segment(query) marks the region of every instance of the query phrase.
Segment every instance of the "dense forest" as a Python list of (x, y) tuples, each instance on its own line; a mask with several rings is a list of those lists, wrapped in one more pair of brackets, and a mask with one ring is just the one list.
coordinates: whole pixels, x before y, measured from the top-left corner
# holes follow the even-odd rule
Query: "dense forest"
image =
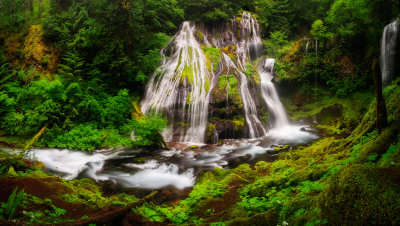
[[(352, 225), (359, 224), (398, 225), (400, 208), (400, 37), (397, 33), (400, 21), (400, 2), (391, 0), (94, 0), (0, 0), (0, 225), (53, 224), (80, 225), (193, 224), (230, 225)], [(158, 186), (156, 181), (137, 182), (152, 176), (155, 171), (174, 181)], [(295, 133), (283, 132), (284, 139), (270, 137), (274, 130), (300, 124)], [(66, 166), (53, 166), (46, 161), (55, 154)], [(147, 166), (155, 161), (157, 170)], [(78, 171), (69, 170), (82, 163)], [(128, 167), (136, 167), (133, 175)]]

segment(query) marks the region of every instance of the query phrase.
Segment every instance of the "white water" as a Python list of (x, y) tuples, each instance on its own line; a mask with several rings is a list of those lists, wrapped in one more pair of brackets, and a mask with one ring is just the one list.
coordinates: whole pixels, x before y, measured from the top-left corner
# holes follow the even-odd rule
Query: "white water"
[(381, 45), (381, 61), (380, 61), (382, 76), (382, 85), (385, 86), (389, 85), (392, 80), (393, 80), (395, 64), (396, 46), (397, 37), (398, 33), (398, 28), (399, 26), (397, 21), (395, 21), (385, 26), (383, 33)]
[[(215, 146), (210, 150), (203, 150), (197, 151), (187, 150), (188, 146), (175, 149), (161, 151), (155, 155), (151, 154), (147, 156), (140, 155), (140, 159), (144, 157), (147, 159), (144, 163), (133, 163), (140, 153), (136, 151), (130, 151), (114, 152), (110, 150), (102, 150), (89, 153), (68, 150), (48, 149), (38, 149), (32, 150), (26, 153), (26, 158), (43, 162), (46, 168), (52, 171), (61, 173), (61, 176), (67, 179), (73, 179), (81, 177), (89, 177), (99, 181), (109, 181), (129, 188), (152, 189), (158, 189), (169, 186), (175, 187), (177, 189), (183, 189), (194, 186), (197, 173), (204, 170), (211, 170), (216, 167), (223, 168), (227, 168), (230, 162), (242, 163), (241, 157), (249, 155), (251, 157), (245, 159), (257, 161), (265, 159), (257, 159), (258, 157), (275, 155), (277, 153), (269, 154), (269, 151), (273, 150), (273, 145), (280, 145), (287, 144), (294, 145), (307, 143), (318, 138), (316, 134), (299, 130), (304, 126), (296, 125), (282, 127), (271, 129), (263, 138), (246, 140), (227, 140), (226, 144), (219, 146)], [(15, 150), (3, 150), (14, 154)], [(199, 148), (206, 148), (206, 145)]]
[(306, 44), (305, 51), (306, 54), (308, 54), (309, 44), (309, 40)]
[(126, 187), (149, 189), (156, 189), (168, 186), (173, 186), (178, 189), (182, 189), (193, 186), (195, 182), (195, 178), (192, 167), (179, 174), (179, 169), (177, 165), (173, 164), (160, 164), (155, 160), (151, 160), (143, 164), (132, 164), (134, 163), (122, 164), (132, 168), (140, 170), (133, 173), (127, 173), (120, 171), (109, 171), (103, 172), (106, 160), (113, 160), (127, 158), (126, 156), (122, 158), (115, 153), (98, 153), (90, 154), (78, 151), (51, 149), (35, 149), (26, 153), (26, 158), (43, 162), (46, 168), (52, 171), (60, 173), (63, 178), (68, 179), (75, 179), (81, 174), (87, 177), (93, 178), (97, 181), (103, 181), (108, 180), (122, 184)]
[(274, 127), (284, 127), (290, 125), (287, 117), (283, 106), (280, 100), (274, 85), (272, 82), (273, 77), (273, 73), (275, 60), (271, 58), (267, 58), (263, 66), (259, 69), (260, 71), (262, 96), (268, 107), (270, 112), (273, 116), (274, 120)]
[[(173, 52), (171, 57), (167, 57), (162, 50), (163, 61), (161, 66), (153, 75), (146, 89), (145, 97), (141, 103), (143, 113), (147, 113), (151, 112), (160, 113), (164, 112), (170, 121), (177, 118), (188, 126), (184, 132), (180, 134), (179, 139), (174, 141), (185, 142), (204, 142), (204, 138), (207, 122), (209, 98), (209, 89), (212, 76), (207, 68), (205, 56), (200, 45), (195, 37), (195, 26), (190, 24), (190, 22), (184, 22), (180, 30), (174, 37), (169, 45), (173, 46)], [(167, 141), (173, 141), (174, 136), (166, 135)], [(181, 114), (174, 111), (181, 110)], [(172, 127), (169, 132), (174, 132)], [(190, 100), (186, 100), (189, 96)]]
[[(34, 149), (26, 154), (28, 159), (37, 160), (44, 163), (47, 169), (54, 171), (62, 173), (62, 177), (68, 179), (72, 179), (77, 177), (79, 173), (86, 169), (93, 168), (101, 169), (103, 165), (105, 160), (113, 156), (107, 156), (103, 154), (98, 153), (90, 155), (82, 152), (67, 150), (50, 149), (44, 150), (38, 149)], [(88, 163), (97, 163), (90, 166), (88, 164)]]
[[(242, 71), (246, 68), (247, 60), (252, 60), (257, 58), (261, 56), (262, 42), (259, 33), (260, 30), (258, 22), (251, 14), (247, 12), (243, 12), (241, 21), (240, 22), (240, 26), (241, 30), (240, 34), (241, 38), (236, 44), (235, 42), (236, 48), (236, 53), (238, 57), (238, 61), (239, 67)], [(236, 22), (236, 19), (231, 21)]]
[(113, 176), (119, 179), (125, 186), (130, 187), (140, 188), (147, 189), (157, 189), (168, 186), (173, 186), (178, 189), (182, 189), (193, 186), (195, 182), (195, 178), (193, 174), (193, 170), (192, 168), (183, 173), (179, 174), (179, 167), (174, 164), (166, 164), (164, 163), (154, 168), (148, 168), (138, 172), (132, 175), (130, 174), (121, 174)]
[(249, 132), (250, 138), (255, 138), (260, 137), (266, 134), (266, 130), (265, 130), (264, 126), (259, 119), (257, 113), (257, 108), (249, 89), (248, 85), (248, 81), (246, 75), (239, 70), (229, 56), (228, 56), (224, 53), (223, 52), (224, 59), (226, 63), (227, 66), (232, 68), (235, 69), (240, 76), (240, 92), (242, 99), (243, 105), (245, 112), (245, 116), (246, 122), (249, 128)]
[[(240, 82), (240, 94), (243, 102), (249, 138), (261, 137), (266, 134), (265, 126), (259, 121), (254, 94), (251, 93), (247, 78), (242, 72), (246, 67), (248, 61), (260, 57), (262, 48), (262, 41), (259, 34), (260, 29), (257, 21), (249, 12), (243, 12), (240, 22), (235, 19), (231, 20), (222, 31), (223, 35), (218, 35), (222, 30), (215, 31), (210, 35), (205, 31), (189, 22), (184, 22), (181, 28), (168, 45), (161, 53), (164, 59), (159, 69), (154, 73), (147, 86), (145, 96), (141, 103), (143, 113), (164, 113), (170, 123), (169, 129), (162, 134), (167, 141), (198, 143), (204, 143), (206, 131), (211, 90), (216, 84), (216, 77), (223, 71), (230, 71), (235, 74)], [(225, 54), (221, 58), (225, 63), (219, 73), (214, 74), (214, 69), (208, 70), (206, 58), (202, 50), (201, 45), (223, 49), (228, 46), (234, 45), (235, 63)], [(201, 44), (196, 38), (197, 32), (203, 32)]]

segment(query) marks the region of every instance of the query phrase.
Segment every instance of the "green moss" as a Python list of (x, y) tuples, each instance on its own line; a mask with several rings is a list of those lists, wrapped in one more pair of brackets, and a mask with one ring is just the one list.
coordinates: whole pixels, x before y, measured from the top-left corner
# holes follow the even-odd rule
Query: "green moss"
[[(218, 64), (220, 61), (221, 52), (220, 51), (218, 48), (209, 47), (205, 46), (202, 46), (203, 53), (205, 54), (207, 62), (207, 68), (211, 73), (211, 69), (212, 69), (216, 72), (218, 68)], [(211, 67), (212, 65), (212, 68)]]
[(235, 116), (233, 120), (232, 121), (232, 122), (234, 125), (235, 130), (238, 131), (242, 130), (245, 126), (245, 118), (242, 116)]
[(397, 138), (397, 143), (394, 144), (390, 146), (387, 150), (381, 157), (381, 158), (378, 163), (379, 166), (387, 167), (392, 166), (390, 167), (398, 166), (396, 167), (400, 166), (400, 135), (398, 135)]
[(258, 62), (253, 63), (255, 64), (250, 63), (247, 63), (246, 68), (243, 72), (248, 78), (250, 82), (254, 81), (257, 85), (260, 85), (261, 81), (261, 78), (257, 70), (255, 65), (257, 65)]
[(214, 134), (212, 134), (214, 131), (216, 127), (216, 125), (211, 123), (210, 122), (207, 126), (207, 131), (206, 135), (207, 133), (206, 137), (211, 138), (211, 136)]
[(266, 109), (262, 107), (262, 109), (261, 107), (259, 111), (260, 119), (261, 119), (263, 123), (267, 125), (269, 121), (269, 111)]
[(282, 147), (274, 147), (274, 151), (279, 152), (283, 150), (288, 150), (290, 147), (290, 145), (285, 145)]
[(196, 38), (201, 42), (205, 41), (204, 40), (203, 34), (200, 30), (196, 29)]
[(191, 104), (191, 92), (189, 92), (186, 99), (186, 103), (187, 105)]
[(339, 225), (361, 225), (374, 224), (391, 225), (400, 221), (400, 198), (398, 195), (400, 191), (400, 187), (396, 185), (400, 172), (374, 166), (360, 165), (349, 165), (341, 170), (330, 179), (327, 187), (320, 196), (321, 216), (329, 220), (330, 224)]
[[(243, 106), (242, 100), (238, 89), (238, 82), (235, 76), (233, 75), (222, 75), (218, 77), (218, 85), (219, 93), (225, 97), (226, 97), (226, 93), (228, 93), (228, 96), (229, 102), (234, 104), (240, 108), (244, 107)], [(228, 85), (229, 82), (229, 87)]]

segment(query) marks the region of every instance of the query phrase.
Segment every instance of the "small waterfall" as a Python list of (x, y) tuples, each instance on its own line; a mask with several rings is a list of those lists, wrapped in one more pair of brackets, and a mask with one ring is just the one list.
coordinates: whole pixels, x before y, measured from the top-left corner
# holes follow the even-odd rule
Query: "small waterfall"
[(309, 44), (309, 40), (306, 44), (305, 49), (305, 54), (308, 54)]
[[(146, 89), (145, 97), (141, 103), (143, 113), (147, 113), (151, 112), (160, 113), (164, 112), (169, 120), (172, 121), (171, 126), (176, 120), (188, 126), (179, 134), (178, 139), (174, 139), (174, 135), (165, 135), (167, 141), (194, 142), (204, 143), (204, 136), (207, 124), (210, 84), (212, 77), (211, 73), (207, 70), (206, 58), (198, 42), (195, 37), (195, 26), (190, 24), (190, 22), (184, 22), (180, 30), (174, 37), (169, 46), (173, 46), (173, 54), (169, 57), (165, 56), (167, 51), (162, 51), (163, 62), (161, 66), (153, 75)], [(169, 132), (172, 133), (174, 129), (172, 125)]]
[(390, 83), (394, 78), (395, 61), (396, 49), (396, 44), (398, 32), (398, 23), (399, 22), (395, 21), (385, 26), (383, 33), (381, 45), (381, 61), (380, 61), (382, 76), (382, 83), (383, 87), (384, 87), (390, 84)]
[(289, 122), (287, 117), (283, 106), (280, 100), (274, 85), (272, 82), (273, 77), (273, 73), (275, 60), (271, 58), (267, 58), (264, 64), (261, 69), (263, 70), (260, 72), (261, 82), (262, 96), (266, 103), (272, 115), (275, 120), (275, 124), (274, 127), (283, 127), (289, 125)]
[(247, 124), (249, 128), (249, 132), (250, 138), (256, 138), (265, 135), (266, 133), (264, 126), (259, 119), (257, 113), (257, 108), (249, 89), (248, 85), (248, 81), (246, 75), (239, 70), (229, 56), (228, 56), (224, 53), (223, 52), (224, 59), (227, 65), (232, 68), (235, 69), (240, 76), (241, 85), (240, 86), (240, 92), (245, 112), (245, 116)]
[[(236, 54), (238, 57), (238, 67), (242, 70), (246, 69), (247, 60), (254, 60), (262, 55), (262, 47), (263, 49), (262, 41), (259, 34), (260, 29), (258, 22), (251, 14), (247, 12), (243, 12), (241, 21), (240, 22), (240, 40), (235, 43), (236, 47)], [(231, 20), (235, 23), (237, 20)], [(235, 28), (235, 24), (231, 25)]]

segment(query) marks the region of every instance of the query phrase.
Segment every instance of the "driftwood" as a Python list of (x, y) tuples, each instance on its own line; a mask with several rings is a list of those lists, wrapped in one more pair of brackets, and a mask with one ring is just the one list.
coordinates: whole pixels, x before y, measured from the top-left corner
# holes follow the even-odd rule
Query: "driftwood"
[(19, 155), (19, 157), (22, 157), (29, 148), (43, 135), (47, 127), (47, 123), (46, 125), (42, 127), (40, 131), (28, 142), (22, 151)]

